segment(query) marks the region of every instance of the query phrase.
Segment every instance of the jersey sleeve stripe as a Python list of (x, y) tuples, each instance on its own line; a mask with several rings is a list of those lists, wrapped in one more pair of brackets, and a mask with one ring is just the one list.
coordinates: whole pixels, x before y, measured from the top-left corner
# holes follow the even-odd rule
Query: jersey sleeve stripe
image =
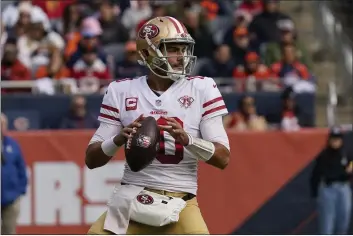
[(101, 108), (107, 109), (107, 110), (119, 113), (119, 109), (113, 107), (103, 104), (102, 103)]
[(109, 110), (105, 108), (101, 107), (100, 112), (102, 114), (108, 115), (116, 118), (119, 118), (119, 114), (118, 112)]
[(203, 104), (203, 108), (205, 108), (213, 104), (222, 100), (224, 99), (222, 97), (218, 97), (216, 98), (211, 100)]
[(108, 119), (113, 121), (117, 121), (120, 122), (120, 119), (116, 117), (102, 113), (100, 113), (99, 116), (100, 117)]
[(221, 110), (224, 109), (226, 110), (226, 106), (225, 105), (221, 105), (221, 106), (216, 107), (206, 111), (202, 114), (202, 118), (203, 117), (205, 116)]

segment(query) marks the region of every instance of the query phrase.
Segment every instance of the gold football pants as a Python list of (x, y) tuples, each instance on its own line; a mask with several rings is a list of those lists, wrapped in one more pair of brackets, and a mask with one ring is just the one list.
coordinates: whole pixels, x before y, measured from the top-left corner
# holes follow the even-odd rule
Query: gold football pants
[[(165, 235), (172, 234), (209, 234), (207, 226), (203, 219), (202, 215), (200, 211), (196, 197), (192, 199), (187, 201), (187, 204), (180, 214), (179, 221), (175, 223), (160, 227), (156, 227), (142, 224), (132, 221), (129, 222), (129, 225), (127, 230), (127, 234), (135, 234), (137, 235), (142, 234), (146, 235), (155, 234)], [(106, 211), (99, 218), (90, 228), (88, 232), (89, 235), (110, 235), (114, 233), (104, 230), (104, 224), (106, 216)], [(155, 192), (159, 194), (165, 195), (173, 197), (178, 197), (182, 198), (187, 194), (183, 193), (177, 193), (159, 190), (155, 190), (147, 189), (147, 190)]]

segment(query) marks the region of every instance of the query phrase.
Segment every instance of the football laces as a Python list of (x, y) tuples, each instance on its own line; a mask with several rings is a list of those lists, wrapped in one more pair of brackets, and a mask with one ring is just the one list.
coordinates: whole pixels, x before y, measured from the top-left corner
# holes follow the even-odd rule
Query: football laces
[[(130, 136), (127, 140), (126, 145), (126, 149), (131, 149), (132, 139), (132, 135), (130, 135)], [(135, 127), (132, 129), (135, 131), (138, 129)]]

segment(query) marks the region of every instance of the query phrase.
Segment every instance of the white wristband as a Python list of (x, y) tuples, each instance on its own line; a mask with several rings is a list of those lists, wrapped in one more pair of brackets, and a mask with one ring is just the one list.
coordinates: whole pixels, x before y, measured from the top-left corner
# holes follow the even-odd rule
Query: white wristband
[(206, 162), (206, 161), (210, 160), (212, 156), (213, 156), (215, 151), (215, 147), (213, 143), (209, 141), (204, 140), (200, 138), (198, 138), (192, 137), (189, 133), (188, 135), (189, 139), (189, 143), (185, 148), (191, 152), (193, 154), (199, 159)]
[(114, 137), (111, 138), (102, 142), (101, 147), (103, 152), (108, 156), (113, 157), (117, 151), (120, 147), (115, 144), (113, 140), (114, 140)]

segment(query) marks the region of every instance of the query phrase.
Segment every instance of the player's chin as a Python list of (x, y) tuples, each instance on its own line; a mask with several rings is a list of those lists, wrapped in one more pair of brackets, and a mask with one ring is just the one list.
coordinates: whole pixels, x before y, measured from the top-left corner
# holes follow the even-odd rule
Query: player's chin
[(182, 73), (184, 69), (182, 66), (175, 66), (177, 67), (172, 67), (174, 71), (178, 73)]

